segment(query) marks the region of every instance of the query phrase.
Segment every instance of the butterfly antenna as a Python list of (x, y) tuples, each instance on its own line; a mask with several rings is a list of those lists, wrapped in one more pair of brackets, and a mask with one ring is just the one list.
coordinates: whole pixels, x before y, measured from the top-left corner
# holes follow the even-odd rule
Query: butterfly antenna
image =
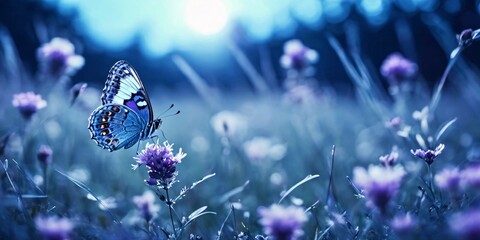
[(161, 116), (163, 115), (174, 107), (174, 104), (171, 104), (170, 107), (165, 110), (160, 114), (159, 114), (157, 118), (163, 117)]
[(163, 116), (163, 118), (171, 117), (177, 115), (181, 113), (181, 112), (179, 109), (176, 113), (168, 115)]

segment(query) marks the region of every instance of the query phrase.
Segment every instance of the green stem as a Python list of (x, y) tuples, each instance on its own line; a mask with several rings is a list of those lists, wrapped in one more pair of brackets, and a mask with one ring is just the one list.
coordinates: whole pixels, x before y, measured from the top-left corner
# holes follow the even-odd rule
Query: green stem
[(43, 170), (44, 186), (44, 194), (47, 195), (48, 195), (48, 166), (46, 165), (43, 166)]
[(170, 198), (168, 188), (164, 188), (166, 192), (167, 204), (169, 208), (170, 218), (175, 239), (177, 239), (177, 235), (176, 230), (174, 223), (173, 216), (172, 208), (173, 208), (172, 206), (173, 204)]
[(448, 64), (437, 87), (432, 97), (432, 99), (429, 108), (431, 114), (433, 114), (435, 111), (441, 96), (441, 92), (445, 83), (447, 77), (458, 58), (463, 50), (463, 48), (460, 48), (458, 52), (454, 58), (450, 59)]
[(428, 173), (429, 179), (429, 186), (431, 193), (432, 191), (432, 195), (434, 202), (435, 205), (436, 199), (434, 190), (433, 185), (433, 173), (431, 169), (431, 165), (429, 164), (427, 164)]

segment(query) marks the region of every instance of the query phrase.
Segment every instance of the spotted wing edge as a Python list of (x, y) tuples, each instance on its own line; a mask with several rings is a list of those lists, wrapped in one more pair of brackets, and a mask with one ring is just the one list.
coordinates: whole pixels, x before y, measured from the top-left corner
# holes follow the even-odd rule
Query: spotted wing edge
[[(99, 107), (92, 112), (88, 120), (89, 122), (88, 127), (91, 137), (98, 145), (104, 149), (107, 149), (111, 152), (123, 148), (128, 149), (136, 143), (141, 140), (145, 128), (147, 128), (147, 123), (134, 111), (126, 106), (115, 104), (106, 104)], [(125, 116), (120, 115), (125, 113)]]

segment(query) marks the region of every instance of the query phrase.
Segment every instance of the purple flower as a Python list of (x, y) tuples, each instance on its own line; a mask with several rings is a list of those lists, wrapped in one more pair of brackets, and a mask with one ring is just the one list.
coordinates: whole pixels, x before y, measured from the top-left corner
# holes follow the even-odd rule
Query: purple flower
[(397, 53), (393, 53), (388, 56), (383, 62), (381, 68), (381, 73), (388, 81), (390, 85), (397, 85), (412, 77), (416, 74), (418, 68), (416, 64), (405, 58), (401, 54)]
[(46, 145), (42, 145), (39, 149), (37, 153), (37, 157), (41, 164), (42, 163), (44, 165), (48, 165), (50, 164), (52, 160), (52, 156), (53, 152), (51, 148), (50, 147)]
[(402, 178), (406, 174), (403, 167), (399, 165), (387, 168), (382, 166), (369, 165), (368, 170), (362, 167), (355, 167), (353, 171), (354, 176), (353, 180), (356, 185), (361, 188), (367, 199), (367, 204), (370, 207), (376, 207), (383, 213), (385, 213), (389, 202), (396, 194), (400, 187)]
[(390, 167), (396, 164), (398, 160), (399, 156), (399, 154), (395, 146), (390, 153), (386, 155), (379, 157), (379, 161), (386, 167)]
[(65, 240), (70, 238), (68, 236), (74, 227), (73, 223), (69, 219), (65, 218), (51, 217), (37, 217), (35, 220), (35, 224), (36, 228), (43, 237), (44, 239), (49, 240)]
[(36, 113), (39, 110), (47, 106), (47, 102), (46, 101), (42, 99), (41, 95), (38, 95), (33, 92), (23, 92), (25, 93), (14, 94), (12, 102), (13, 106), (17, 108), (26, 119), (30, 119), (32, 115)]
[(257, 211), (261, 218), (259, 221), (263, 228), (263, 232), (274, 240), (294, 240), (298, 238), (303, 235), (302, 224), (308, 220), (308, 218), (303, 208), (294, 206), (284, 207), (276, 204), (272, 204), (269, 208), (263, 207), (259, 207)]
[(466, 29), (456, 36), (460, 47), (466, 47), (470, 46), (473, 42), (474, 41), (478, 41), (480, 38), (480, 29), (474, 30), (470, 29)]
[(393, 218), (390, 223), (390, 225), (393, 229), (396, 232), (400, 234), (406, 234), (412, 232), (418, 224), (418, 220), (409, 213), (405, 213), (407, 214), (398, 215)]
[(458, 55), (460, 51), (469, 46), (475, 41), (479, 41), (480, 39), (480, 29), (473, 30), (471, 29), (466, 29), (461, 32), (461, 33), (456, 35), (458, 43), (458, 47), (454, 49), (451, 53), (450, 58), (454, 58)]
[(445, 168), (440, 172), (436, 174), (434, 180), (436, 185), (441, 189), (446, 190), (454, 194), (458, 193), (460, 189), (461, 182), (462, 178), (460, 171), (456, 168)]
[(296, 40), (291, 40), (285, 43), (284, 48), (284, 53), (281, 57), (280, 61), (283, 68), (288, 69), (292, 69), (301, 72), (307, 69), (313, 63), (317, 62), (318, 58), (318, 54), (316, 51), (309, 48), (303, 45), (301, 41), (294, 39)]
[(170, 188), (171, 184), (175, 182), (175, 178), (178, 173), (176, 170), (176, 166), (186, 155), (180, 148), (178, 153), (174, 157), (172, 150), (173, 144), (169, 144), (166, 140), (161, 147), (158, 143), (152, 144), (147, 143), (146, 148), (139, 154), (135, 157), (137, 164), (132, 165), (134, 170), (140, 166), (140, 165), (145, 164), (148, 170), (149, 178), (144, 181), (149, 185), (153, 185), (160, 186), (166, 189)]
[(73, 44), (66, 39), (60, 38), (53, 38), (50, 42), (42, 45), (37, 51), (37, 57), (40, 65), (41, 71), (50, 75), (57, 77), (65, 74), (69, 75), (72, 74), (79, 69), (84, 66), (84, 57), (75, 54), (75, 48)]
[(433, 150), (429, 149), (426, 151), (419, 149), (414, 150), (416, 151), (411, 150), (411, 153), (416, 156), (422, 159), (429, 165), (431, 165), (434, 161), (438, 155), (440, 155), (445, 147), (445, 145), (444, 144), (440, 144)]
[(453, 233), (459, 237), (459, 239), (468, 240), (475, 240), (480, 239), (480, 209), (470, 209), (460, 213), (458, 213), (452, 216), (449, 221), (449, 226)]
[(135, 196), (133, 197), (133, 201), (137, 207), (140, 211), (141, 214), (146, 221), (149, 222), (154, 218), (155, 218), (160, 208), (159, 205), (155, 205), (155, 194), (151, 191), (146, 191), (142, 194), (144, 195)]
[(473, 164), (462, 170), (460, 174), (461, 176), (461, 183), (462, 187), (480, 187), (480, 164)]

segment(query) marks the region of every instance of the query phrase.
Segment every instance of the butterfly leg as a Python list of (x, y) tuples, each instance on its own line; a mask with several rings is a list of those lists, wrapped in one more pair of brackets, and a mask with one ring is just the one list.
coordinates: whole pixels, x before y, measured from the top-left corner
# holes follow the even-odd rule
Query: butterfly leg
[(156, 142), (152, 139), (155, 139), (158, 143), (158, 135), (153, 135), (155, 136), (151, 136), (150, 139), (151, 139), (154, 144)]
[(137, 156), (139, 153), (139, 146), (141, 141), (138, 141), (137, 145), (136, 154)]
[[(158, 136), (157, 135), (154, 135), (150, 136), (147, 138), (151, 140), (154, 145), (156, 141), (152, 140), (154, 139), (158, 140)], [(139, 141), (138, 140), (136, 153), (138, 156), (139, 152), (139, 146), (141, 141)], [(146, 140), (148, 139), (143, 139)]]
[(169, 140), (167, 139), (163, 130), (161, 130), (163, 138), (167, 141)]
[[(153, 144), (154, 143), (157, 141), (158, 141), (159, 137), (158, 135), (157, 135), (153, 135), (149, 137)], [(166, 138), (164, 133), (162, 129), (161, 133), (162, 131), (162, 135), (164, 139), (168, 141), (168, 139)], [(153, 140), (155, 139), (156, 141)]]

